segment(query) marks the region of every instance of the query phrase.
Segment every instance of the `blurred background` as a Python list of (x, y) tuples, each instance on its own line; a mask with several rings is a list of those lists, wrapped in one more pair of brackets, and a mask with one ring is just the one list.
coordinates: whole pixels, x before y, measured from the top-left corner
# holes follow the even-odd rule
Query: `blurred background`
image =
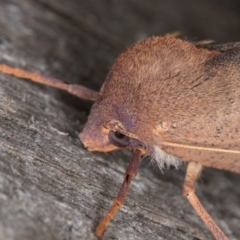
[[(203, 40), (213, 40), (220, 43), (240, 40), (240, 2), (236, 0), (204, 0), (200, 1), (182, 0), (171, 0), (167, 1), (155, 0), (120, 0), (85, 1), (77, 0), (62, 1), (52, 0), (27, 1), (22, 2), (11, 0), (1, 0), (0, 19), (2, 40), (20, 47), (27, 54), (31, 54), (37, 58), (44, 55), (48, 62), (59, 74), (67, 79), (81, 78), (82, 82), (90, 82), (95, 88), (99, 88), (116, 56), (128, 46), (137, 41), (153, 35), (161, 35), (177, 31), (181, 31), (181, 37), (192, 41)], [(66, 69), (60, 69), (60, 60), (64, 63)]]

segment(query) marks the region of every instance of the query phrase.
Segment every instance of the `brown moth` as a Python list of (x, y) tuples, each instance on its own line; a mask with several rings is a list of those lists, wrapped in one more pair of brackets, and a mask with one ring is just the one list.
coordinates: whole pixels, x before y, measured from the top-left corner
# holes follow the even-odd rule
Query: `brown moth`
[(139, 163), (142, 155), (148, 155), (156, 161), (160, 168), (171, 165), (178, 167), (181, 161), (187, 161), (188, 165), (182, 192), (217, 240), (228, 239), (203, 207), (194, 192), (194, 184), (200, 175), (204, 166), (228, 170), (233, 172), (240, 173), (240, 133), (238, 124), (240, 120), (240, 77), (239, 70), (240, 42), (218, 45), (195, 44), (178, 39), (170, 35), (166, 35), (162, 37), (154, 37), (138, 42), (128, 49), (117, 58), (106, 79), (99, 93), (78, 85), (67, 84), (60, 80), (47, 77), (4, 65), (0, 65), (0, 71), (65, 90), (81, 98), (95, 101), (85, 126), (79, 137), (89, 151), (101, 151), (105, 152), (123, 148), (127, 148), (134, 151), (133, 155), (125, 175), (123, 183), (117, 196), (108, 212), (99, 224), (95, 233), (97, 237), (101, 237), (109, 223), (123, 203), (132, 179), (137, 173)]

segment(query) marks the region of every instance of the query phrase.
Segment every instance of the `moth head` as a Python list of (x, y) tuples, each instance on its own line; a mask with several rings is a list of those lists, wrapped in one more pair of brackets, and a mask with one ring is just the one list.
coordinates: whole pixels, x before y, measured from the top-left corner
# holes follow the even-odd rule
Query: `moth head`
[[(151, 132), (146, 126), (136, 130), (137, 131), (130, 131), (131, 124), (127, 124), (129, 121), (125, 121), (115, 120), (114, 115), (116, 118), (115, 111), (111, 111), (111, 108), (107, 108), (108, 110), (106, 112), (106, 106), (102, 109), (101, 104), (97, 105), (92, 108), (92, 109), (87, 122), (83, 130), (79, 136), (85, 147), (90, 151), (97, 151), (106, 152), (119, 149), (126, 148), (131, 150), (140, 149), (142, 154), (147, 155), (154, 159), (160, 168), (161, 170), (166, 166), (174, 165), (177, 168), (179, 164), (179, 160), (176, 158), (167, 154), (159, 148), (159, 142), (152, 142), (153, 140), (160, 139), (159, 137), (163, 132), (168, 130), (168, 124), (164, 122), (159, 123)], [(128, 115), (124, 114), (122, 115), (126, 117)], [(137, 125), (138, 121), (134, 121)]]
[(133, 149), (139, 148), (144, 149), (144, 144), (140, 141), (139, 136), (135, 133), (131, 132), (126, 126), (128, 122), (123, 122), (120, 120), (113, 103), (108, 104), (97, 101), (92, 108), (86, 124), (83, 130), (79, 135), (79, 137), (86, 148), (90, 151), (97, 151), (106, 152), (110, 151), (124, 148)]

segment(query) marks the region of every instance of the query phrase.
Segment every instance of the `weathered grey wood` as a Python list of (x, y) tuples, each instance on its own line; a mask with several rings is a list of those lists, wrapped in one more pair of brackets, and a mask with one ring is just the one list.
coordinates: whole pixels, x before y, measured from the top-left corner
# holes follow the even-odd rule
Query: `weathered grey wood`
[[(117, 152), (109, 154), (89, 153), (82, 146), (77, 136), (84, 124), (91, 104), (80, 100), (54, 89), (35, 84), (0, 73), (0, 240), (61, 239), (94, 239), (93, 230), (110, 205), (120, 186), (130, 155), (126, 152)], [(39, 72), (98, 89), (114, 60), (124, 47), (139, 38), (154, 34), (162, 34), (168, 31), (182, 30), (190, 36), (206, 37), (222, 41), (239, 39), (240, 15), (236, 13), (235, 6), (228, 3), (228, 7), (220, 5), (215, 6), (213, 1), (201, 1), (201, 5), (195, 5), (190, 1), (116, 1), (57, 1), (51, 0), (34, 1), (0, 0), (0, 62)], [(184, 166), (182, 171), (165, 171), (163, 175), (158, 169), (149, 166), (147, 158), (142, 164), (138, 175), (133, 183), (126, 202), (104, 235), (104, 239), (212, 239), (208, 231), (188, 203), (181, 195), (181, 189), (184, 173)], [(211, 169), (206, 169), (198, 185), (198, 195), (210, 213), (231, 239), (240, 239), (240, 176)], [(225, 21), (232, 24), (224, 25), (223, 12), (226, 17)], [(199, 21), (190, 21), (198, 15)], [(205, 24), (211, 21), (210, 28)], [(211, 16), (212, 8), (216, 12)]]

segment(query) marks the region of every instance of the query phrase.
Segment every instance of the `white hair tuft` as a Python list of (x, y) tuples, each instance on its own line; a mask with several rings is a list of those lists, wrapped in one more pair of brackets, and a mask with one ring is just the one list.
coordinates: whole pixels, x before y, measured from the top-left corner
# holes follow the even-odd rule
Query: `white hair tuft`
[(174, 156), (168, 154), (162, 150), (157, 146), (155, 144), (154, 149), (154, 151), (151, 157), (155, 160), (157, 164), (161, 171), (162, 170), (165, 168), (170, 168), (171, 165), (178, 169), (181, 164), (181, 160), (178, 158)]

